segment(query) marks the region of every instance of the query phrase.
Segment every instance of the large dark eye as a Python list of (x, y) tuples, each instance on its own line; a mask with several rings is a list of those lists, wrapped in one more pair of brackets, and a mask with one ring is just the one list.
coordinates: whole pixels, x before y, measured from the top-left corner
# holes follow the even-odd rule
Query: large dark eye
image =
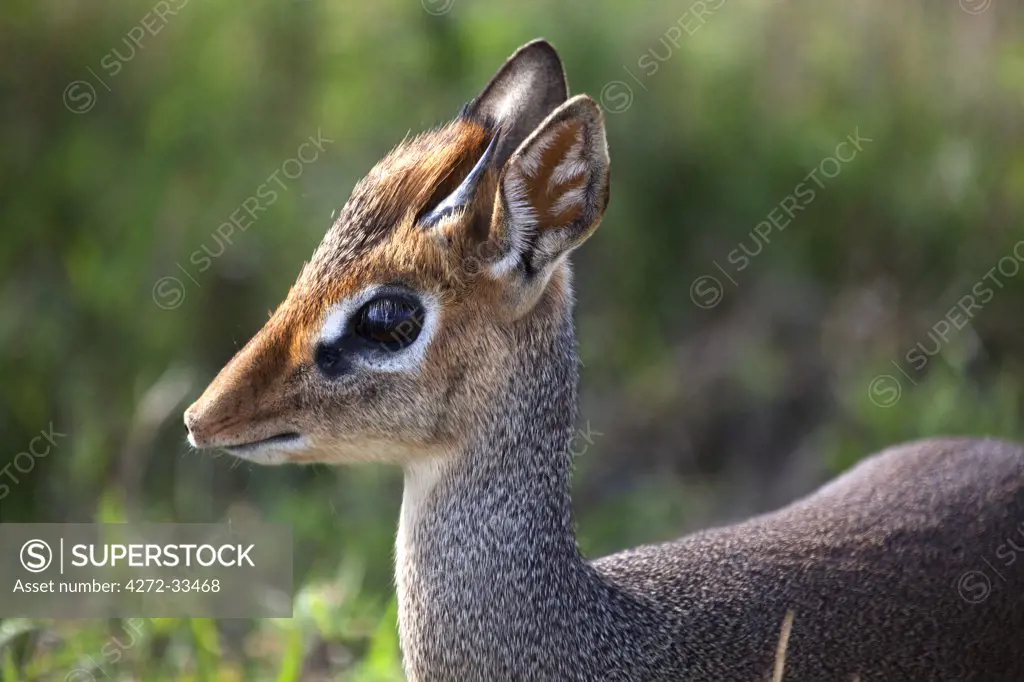
[(400, 350), (412, 344), (418, 336), (422, 328), (425, 316), (423, 308), (416, 300), (410, 297), (397, 295), (387, 295), (370, 301), (357, 312), (353, 321), (352, 330), (354, 334), (365, 342), (391, 352)]

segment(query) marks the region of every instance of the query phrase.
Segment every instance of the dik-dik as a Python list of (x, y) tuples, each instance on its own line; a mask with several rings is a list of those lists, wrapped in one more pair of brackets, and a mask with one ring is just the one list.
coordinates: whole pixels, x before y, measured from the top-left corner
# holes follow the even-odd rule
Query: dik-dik
[(1003, 441), (948, 438), (897, 446), (875, 455), (802, 501), (742, 523), (588, 562), (577, 548), (569, 489), (578, 375), (570, 254), (596, 230), (609, 199), (609, 162), (602, 111), (586, 94), (569, 98), (560, 58), (550, 44), (538, 40), (519, 49), (453, 122), (400, 144), (360, 182), (283, 303), (184, 415), (195, 447), (218, 448), (257, 464), (387, 462), (404, 468), (404, 488), (396, 551), (399, 627), (407, 675), (413, 681), (682, 680), (755, 682), (771, 675), (783, 620), (794, 613), (785, 659), (785, 680), (818, 682), (835, 680), (1024, 681), (1024, 561), (1006, 563), (1007, 548), (1024, 546), (1024, 447)]

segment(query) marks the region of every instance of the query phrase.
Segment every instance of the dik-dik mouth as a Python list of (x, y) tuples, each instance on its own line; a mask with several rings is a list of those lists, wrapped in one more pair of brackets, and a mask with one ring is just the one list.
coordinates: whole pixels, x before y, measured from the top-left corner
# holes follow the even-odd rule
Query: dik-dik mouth
[(257, 459), (268, 463), (272, 463), (274, 453), (282, 453), (302, 446), (303, 438), (298, 432), (284, 432), (267, 438), (255, 441), (229, 445), (223, 445), (219, 447), (232, 455), (247, 459)]
[(286, 444), (297, 440), (301, 437), (299, 433), (295, 432), (285, 432), (264, 439), (235, 445), (223, 446), (223, 449), (243, 451), (256, 448), (267, 445), (282, 444)]

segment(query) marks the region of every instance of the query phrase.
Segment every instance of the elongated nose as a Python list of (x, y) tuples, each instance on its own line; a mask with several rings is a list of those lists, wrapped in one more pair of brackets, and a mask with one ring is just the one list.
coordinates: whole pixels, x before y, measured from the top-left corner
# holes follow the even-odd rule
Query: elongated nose
[(191, 405), (187, 409), (184, 414), (184, 422), (188, 432), (188, 439), (190, 444), (194, 447), (199, 448), (208, 447), (208, 436), (202, 420), (200, 416), (201, 412), (200, 401), (196, 401)]
[(265, 409), (260, 406), (267, 401), (273, 402), (272, 384), (261, 371), (262, 366), (252, 361), (259, 358), (255, 353), (251, 343), (226, 365), (194, 403), (183, 414), (190, 444), (197, 448), (220, 448), (246, 439), (258, 424), (266, 419)]
[(294, 432), (288, 413), (290, 389), (286, 380), (294, 364), (291, 355), (292, 325), (280, 309), (261, 330), (231, 358), (201, 395), (184, 413), (184, 423), (188, 430), (188, 440), (196, 448), (223, 448), (259, 440), (285, 432)]
[(230, 433), (239, 420), (239, 410), (230, 408), (226, 395), (216, 393), (210, 396), (212, 386), (184, 412), (184, 422), (188, 432), (189, 443), (195, 448), (208, 448), (219, 447), (233, 439)]

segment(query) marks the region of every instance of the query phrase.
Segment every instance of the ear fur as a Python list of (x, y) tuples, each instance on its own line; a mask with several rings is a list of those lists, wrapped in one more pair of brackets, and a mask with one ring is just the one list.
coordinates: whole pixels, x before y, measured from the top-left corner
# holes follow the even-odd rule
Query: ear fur
[(498, 258), (492, 267), (492, 275), (501, 276), (520, 266), (527, 277), (546, 271), (556, 261), (586, 240), (598, 226), (606, 208), (609, 197), (610, 166), (602, 111), (590, 96), (580, 95), (571, 99), (554, 111), (531, 133), (510, 158), (499, 179), (490, 237)]

